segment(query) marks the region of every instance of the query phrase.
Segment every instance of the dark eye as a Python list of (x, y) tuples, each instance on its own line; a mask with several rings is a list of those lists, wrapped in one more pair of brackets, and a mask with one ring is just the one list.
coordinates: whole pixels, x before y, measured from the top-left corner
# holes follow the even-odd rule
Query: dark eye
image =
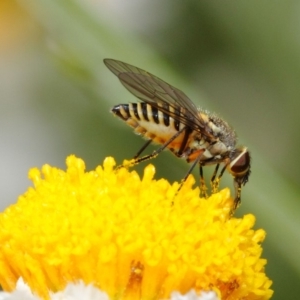
[(250, 171), (250, 156), (249, 151), (245, 148), (241, 148), (243, 149), (237, 149), (234, 154), (228, 167), (229, 171), (233, 176), (237, 177), (242, 176), (246, 174)]

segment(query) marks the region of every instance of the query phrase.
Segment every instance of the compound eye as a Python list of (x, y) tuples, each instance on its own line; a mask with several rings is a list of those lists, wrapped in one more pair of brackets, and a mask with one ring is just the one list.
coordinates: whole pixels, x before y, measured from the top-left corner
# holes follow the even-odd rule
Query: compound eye
[(230, 173), (231, 173), (235, 176), (242, 176), (246, 174), (249, 171), (250, 167), (250, 155), (247, 149), (245, 148), (244, 148), (240, 150), (237, 150), (232, 159), (230, 164), (229, 165)]

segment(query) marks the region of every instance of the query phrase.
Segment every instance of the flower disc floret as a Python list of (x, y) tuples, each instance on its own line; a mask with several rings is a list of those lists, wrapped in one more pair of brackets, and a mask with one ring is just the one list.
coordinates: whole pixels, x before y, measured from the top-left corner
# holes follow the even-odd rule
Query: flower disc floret
[(221, 299), (269, 299), (273, 293), (270, 289), (271, 282), (264, 273), (265, 259), (260, 258), (262, 250), (260, 243), (264, 240), (265, 231), (253, 229), (255, 219), (253, 215), (247, 215), (240, 219), (230, 217), (233, 202), (229, 190), (225, 189), (205, 199), (199, 198), (199, 188), (193, 189), (194, 179), (191, 175), (180, 190), (178, 182), (171, 185), (166, 179), (154, 180), (155, 169), (152, 164), (146, 167), (142, 178), (134, 171), (123, 168), (115, 169), (115, 162), (113, 158), (106, 158), (103, 165), (90, 172), (86, 172), (84, 162), (74, 156), (68, 156), (66, 171), (46, 165), (40, 171), (34, 167), (28, 174), (34, 185), (20, 196), (17, 203), (7, 208), (0, 216), (0, 283), (5, 290), (13, 290), (20, 276), (37, 293), (45, 298), (49, 297), (49, 291), (55, 292), (63, 289), (68, 283), (82, 280), (87, 284), (93, 284), (108, 294), (111, 299), (169, 299), (172, 292), (187, 293), (191, 290), (200, 291), (214, 290)]

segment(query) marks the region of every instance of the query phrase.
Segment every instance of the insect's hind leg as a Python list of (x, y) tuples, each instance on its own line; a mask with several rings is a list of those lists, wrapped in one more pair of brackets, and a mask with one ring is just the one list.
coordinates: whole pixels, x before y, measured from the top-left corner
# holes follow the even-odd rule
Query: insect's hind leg
[[(153, 139), (151, 139), (147, 141), (137, 153), (133, 158), (133, 159), (127, 161), (127, 160), (121, 165), (117, 166), (116, 170), (117, 169), (119, 169), (123, 167), (133, 166), (133, 165), (137, 164), (136, 160), (137, 160), (141, 153), (151, 144), (152, 140)], [(150, 157), (149, 159), (151, 159)]]
[(137, 159), (146, 148), (151, 144), (152, 140), (153, 139), (151, 139), (147, 141), (143, 146), (137, 153), (133, 158), (133, 159)]
[(117, 167), (117, 169), (121, 168), (122, 167), (131, 167), (140, 163), (141, 162), (155, 158), (165, 149), (166, 149), (168, 145), (174, 141), (185, 129), (186, 131), (186, 127), (184, 127), (175, 134), (167, 141), (160, 147), (156, 150), (151, 153), (151, 154), (140, 157), (138, 157), (147, 147), (152, 141), (152, 140), (147, 141), (147, 142), (138, 152), (136, 156), (132, 159), (128, 161), (127, 161), (120, 166)]

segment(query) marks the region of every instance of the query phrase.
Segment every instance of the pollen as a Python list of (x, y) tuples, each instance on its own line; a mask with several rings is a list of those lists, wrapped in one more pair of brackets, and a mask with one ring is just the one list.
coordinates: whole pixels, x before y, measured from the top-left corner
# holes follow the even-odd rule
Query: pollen
[(86, 284), (92, 284), (108, 294), (110, 299), (169, 299), (173, 292), (185, 294), (192, 290), (200, 292), (214, 290), (221, 299), (270, 299), (272, 294), (271, 281), (263, 271), (267, 261), (261, 257), (262, 250), (261, 243), (265, 237), (265, 233), (262, 229), (254, 230), (255, 217), (250, 214), (238, 219), (230, 216), (233, 202), (228, 188), (212, 195), (207, 199), (199, 198), (199, 188), (192, 188), (195, 180), (191, 175), (178, 193), (179, 183), (170, 184), (166, 179), (154, 180), (155, 170), (154, 165), (148, 165), (145, 169), (142, 177), (126, 168), (115, 168), (115, 160), (110, 157), (106, 158), (102, 166), (98, 166), (95, 170), (87, 172), (83, 161), (75, 156), (68, 156), (66, 171), (45, 164), (41, 170), (34, 168), (29, 171), (29, 177), (34, 184), (16, 202), (0, 214), (0, 284), (4, 290), (10, 291), (14, 289), (19, 278), (23, 278), (24, 282), (37, 294), (45, 299), (49, 299), (49, 293), (60, 291), (71, 282), (82, 281)]

